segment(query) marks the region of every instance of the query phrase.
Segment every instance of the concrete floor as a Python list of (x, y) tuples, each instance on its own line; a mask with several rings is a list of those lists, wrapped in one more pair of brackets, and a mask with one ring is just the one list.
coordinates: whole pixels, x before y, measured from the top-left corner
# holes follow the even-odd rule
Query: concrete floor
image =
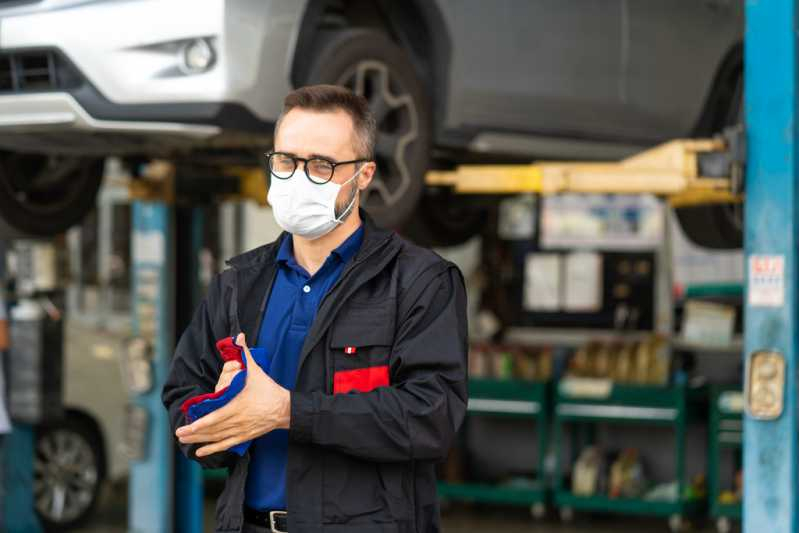
[[(477, 532), (530, 533), (665, 533), (670, 531), (665, 520), (659, 519), (642, 519), (596, 515), (578, 515), (572, 524), (561, 524), (550, 510), (550, 516), (541, 521), (534, 521), (524, 509), (489, 507), (466, 505), (453, 505), (443, 513), (443, 533)], [(77, 530), (76, 533), (125, 533), (127, 517), (127, 485), (121, 482), (107, 487), (100, 502), (95, 518), (91, 524)], [(213, 519), (215, 496), (221, 488), (218, 484), (212, 483), (207, 489), (205, 504), (205, 532), (213, 532)], [(709, 523), (702, 527), (691, 527), (685, 531), (709, 533), (716, 530)]]

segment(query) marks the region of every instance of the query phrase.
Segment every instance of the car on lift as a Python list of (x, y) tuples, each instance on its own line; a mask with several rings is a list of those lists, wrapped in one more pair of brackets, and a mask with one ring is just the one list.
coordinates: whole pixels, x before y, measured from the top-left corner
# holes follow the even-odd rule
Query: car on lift
[[(295, 86), (330, 82), (350, 87), (367, 98), (378, 120), (377, 176), (361, 200), (379, 222), (436, 245), (463, 241), (486, 225), (482, 205), (424, 186), (425, 170), (467, 162), (516, 162), (534, 159), (616, 159), (672, 138), (710, 135), (739, 120), (742, 85), (742, 2), (735, 0), (629, 2), (624, 0), (531, 0), (527, 2), (466, 0), (296, 0), (207, 0), (201, 3), (177, 0), (19, 0), (0, 3), (0, 225), (3, 234), (52, 235), (77, 222), (92, 207), (101, 176), (101, 159), (110, 155), (122, 156), (135, 169), (140, 161), (160, 157), (201, 176), (230, 164), (262, 164), (284, 96)], [(688, 235), (699, 244), (718, 248), (741, 245), (741, 215), (734, 205), (684, 209), (677, 213)]]

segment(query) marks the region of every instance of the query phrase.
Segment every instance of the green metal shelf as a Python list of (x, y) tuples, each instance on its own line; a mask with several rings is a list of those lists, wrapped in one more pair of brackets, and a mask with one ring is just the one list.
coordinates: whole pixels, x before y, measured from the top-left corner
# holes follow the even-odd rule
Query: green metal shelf
[(712, 516), (716, 518), (720, 518), (724, 517), (739, 521), (742, 519), (742, 503), (727, 504), (717, 503), (715, 505), (715, 509), (712, 513)]
[[(646, 386), (615, 384), (608, 382), (601, 386), (583, 387), (587, 392), (581, 393), (579, 387), (569, 386), (584, 380), (565, 379), (559, 383), (555, 397), (555, 418), (559, 421), (636, 423), (654, 425), (674, 425), (680, 423), (681, 418), (692, 418), (695, 411), (692, 407), (700, 405), (704, 402), (707, 394), (705, 387), (667, 386)], [(597, 386), (603, 380), (590, 380)]]
[[(472, 378), (469, 382), (469, 400), (467, 406), (467, 415), (517, 419), (526, 422), (534, 422), (536, 426), (538, 451), (537, 472), (544, 472), (544, 462), (548, 440), (550, 405), (549, 383), (511, 379)], [(499, 484), (473, 483), (456, 483), (438, 482), (438, 495), (442, 500), (475, 502), (542, 507), (548, 497), (547, 484), (539, 479), (522, 487)]]
[(556, 505), (560, 507), (567, 507), (575, 510), (588, 511), (599, 511), (611, 513), (669, 517), (676, 515), (695, 515), (701, 513), (705, 508), (705, 502), (701, 500), (684, 500), (672, 501), (637, 499), (616, 499), (605, 496), (579, 496), (567, 491), (556, 491), (554, 496)]
[(742, 514), (742, 506), (740, 502), (728, 504), (720, 502), (721, 487), (720, 476), (721, 451), (727, 449), (739, 453), (742, 448), (743, 436), (743, 406), (742, 389), (740, 385), (713, 385), (710, 389), (710, 421), (708, 435), (708, 495), (710, 503), (710, 516), (717, 519), (725, 518), (740, 521)]
[(208, 480), (222, 480), (227, 478), (229, 474), (227, 468), (219, 468), (217, 469), (203, 469), (202, 473), (203, 479)]
[(548, 387), (547, 383), (516, 380), (505, 380), (485, 378), (475, 378), (469, 380), (469, 400), (466, 411), (470, 414), (521, 417), (527, 418), (545, 414)]
[(556, 459), (554, 501), (561, 511), (584, 510), (658, 516), (667, 516), (671, 519), (703, 512), (707, 505), (704, 500), (681, 500), (673, 501), (634, 499), (613, 499), (603, 495), (585, 497), (572, 494), (564, 485), (562, 446), (563, 427), (567, 424), (575, 425), (575, 431), (572, 435), (571, 464), (576, 460), (579, 448), (593, 443), (593, 425), (599, 423), (643, 425), (673, 428), (676, 437), (675, 462), (677, 493), (684, 494), (686, 486), (685, 475), (685, 454), (687, 426), (689, 422), (702, 417), (707, 411), (707, 386), (691, 387), (683, 385), (655, 386), (615, 384), (607, 380), (591, 380), (567, 378), (558, 383), (554, 397), (554, 422)]
[(446, 500), (471, 501), (509, 505), (528, 506), (546, 501), (547, 495), (546, 487), (539, 482), (537, 488), (528, 488), (508, 487), (500, 485), (473, 483), (448, 483), (440, 482), (438, 486), (438, 493), (440, 498)]
[(744, 287), (742, 283), (707, 283), (701, 284), (690, 285), (685, 288), (684, 295), (685, 298), (718, 297), (743, 297)]

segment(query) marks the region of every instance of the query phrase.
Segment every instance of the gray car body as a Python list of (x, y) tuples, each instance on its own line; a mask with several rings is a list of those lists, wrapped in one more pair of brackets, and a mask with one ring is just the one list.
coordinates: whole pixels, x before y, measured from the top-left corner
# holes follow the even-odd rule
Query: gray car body
[[(434, 143), (439, 149), (533, 157), (614, 157), (663, 140), (692, 134), (709, 99), (717, 71), (742, 38), (742, 4), (735, 0), (660, 0), (647, 2), (627, 0), (449, 0), (396, 2), (376, 0), (390, 31), (410, 54), (428, 88), (434, 111)], [(38, 2), (14, 2), (0, 9), (0, 52), (57, 48), (86, 80), (85, 86), (66, 91), (0, 94), (0, 147), (45, 152), (93, 153), (184, 152), (209, 148), (220, 151), (267, 144), (287, 90), (302, 82), (302, 67), (314, 52), (316, 28), (325, 15), (325, 2), (269, 0), (125, 0), (42, 0)], [(206, 73), (186, 75), (177, 68), (179, 46), (196, 37), (211, 39), (218, 53), (215, 65)]]

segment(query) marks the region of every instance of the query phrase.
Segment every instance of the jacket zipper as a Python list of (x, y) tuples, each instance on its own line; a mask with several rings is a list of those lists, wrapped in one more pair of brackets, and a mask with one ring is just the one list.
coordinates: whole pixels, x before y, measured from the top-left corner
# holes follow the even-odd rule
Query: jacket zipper
[[(263, 313), (272, 289), (277, 272), (277, 268), (274, 268), (271, 277), (266, 287), (259, 307), (259, 311), (254, 333), (255, 343), (253, 346), (257, 345), (263, 318)], [(236, 300), (236, 318), (239, 328), (241, 328), (238, 306), (238, 276), (234, 281), (235, 285), (233, 287), (233, 296)], [(231, 268), (238, 273), (240, 271), (236, 266), (231, 264)], [(248, 340), (248, 342), (252, 342), (252, 340)]]
[(266, 304), (267, 304), (277, 273), (277, 268), (274, 268), (269, 282), (264, 292), (264, 295), (260, 304), (259, 309), (258, 318), (256, 322), (255, 335), (255, 340), (256, 346), (258, 341), (263, 318)]

